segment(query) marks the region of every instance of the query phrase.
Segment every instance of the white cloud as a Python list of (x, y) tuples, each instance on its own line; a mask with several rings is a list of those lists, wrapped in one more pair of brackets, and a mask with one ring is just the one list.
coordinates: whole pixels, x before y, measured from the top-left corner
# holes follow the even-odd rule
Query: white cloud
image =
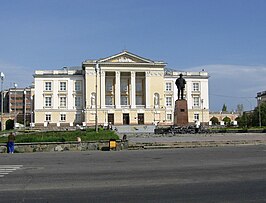
[(209, 81), (210, 105), (210, 110), (221, 110), (223, 104), (225, 103), (230, 111), (236, 109), (236, 105), (241, 103), (245, 105), (245, 110), (253, 109), (256, 104), (256, 99), (255, 99), (257, 92), (266, 90), (265, 75), (266, 77), (266, 66), (255, 66), (237, 65), (211, 64), (198, 67), (189, 68), (188, 71), (199, 71), (203, 69), (209, 73), (210, 77)]

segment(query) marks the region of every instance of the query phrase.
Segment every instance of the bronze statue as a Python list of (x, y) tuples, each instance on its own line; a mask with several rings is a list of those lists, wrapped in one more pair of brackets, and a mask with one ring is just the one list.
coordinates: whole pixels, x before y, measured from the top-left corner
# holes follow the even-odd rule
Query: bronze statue
[(177, 78), (175, 83), (178, 89), (178, 101), (180, 98), (180, 92), (181, 94), (181, 100), (185, 99), (183, 97), (183, 95), (186, 82), (184, 78), (182, 76), (184, 75), (180, 74), (179, 76), (181, 77)]

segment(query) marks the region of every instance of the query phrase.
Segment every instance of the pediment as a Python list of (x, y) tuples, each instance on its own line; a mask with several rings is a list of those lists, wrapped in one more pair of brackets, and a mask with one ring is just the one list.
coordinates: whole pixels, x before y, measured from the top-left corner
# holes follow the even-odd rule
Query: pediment
[(138, 56), (127, 51), (124, 51), (120, 53), (103, 59), (99, 60), (99, 62), (112, 63), (153, 63), (153, 61), (148, 59), (146, 59), (142, 57)]

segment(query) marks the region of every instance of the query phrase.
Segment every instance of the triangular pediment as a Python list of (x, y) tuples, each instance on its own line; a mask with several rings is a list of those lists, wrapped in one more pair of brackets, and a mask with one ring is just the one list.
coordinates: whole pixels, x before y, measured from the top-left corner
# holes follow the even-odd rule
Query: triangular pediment
[(131, 53), (127, 51), (124, 51), (120, 53), (103, 59), (99, 60), (99, 62), (112, 63), (154, 63), (153, 61), (136, 55)]

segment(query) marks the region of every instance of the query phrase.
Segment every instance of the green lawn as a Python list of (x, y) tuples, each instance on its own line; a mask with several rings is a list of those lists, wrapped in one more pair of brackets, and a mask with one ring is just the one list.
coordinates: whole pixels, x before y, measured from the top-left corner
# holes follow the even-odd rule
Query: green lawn
[[(89, 129), (85, 131), (75, 130), (77, 131), (51, 131), (45, 132), (25, 133), (19, 133), (16, 137), (16, 138), (15, 142), (19, 143), (38, 142), (60, 142), (73, 141), (77, 141), (77, 137), (81, 137), (81, 141), (91, 141), (104, 140), (115, 139), (119, 139), (118, 135), (113, 131), (100, 129), (98, 133), (96, 133), (94, 129)], [(7, 141), (7, 137), (0, 137), (0, 143), (6, 143)]]

